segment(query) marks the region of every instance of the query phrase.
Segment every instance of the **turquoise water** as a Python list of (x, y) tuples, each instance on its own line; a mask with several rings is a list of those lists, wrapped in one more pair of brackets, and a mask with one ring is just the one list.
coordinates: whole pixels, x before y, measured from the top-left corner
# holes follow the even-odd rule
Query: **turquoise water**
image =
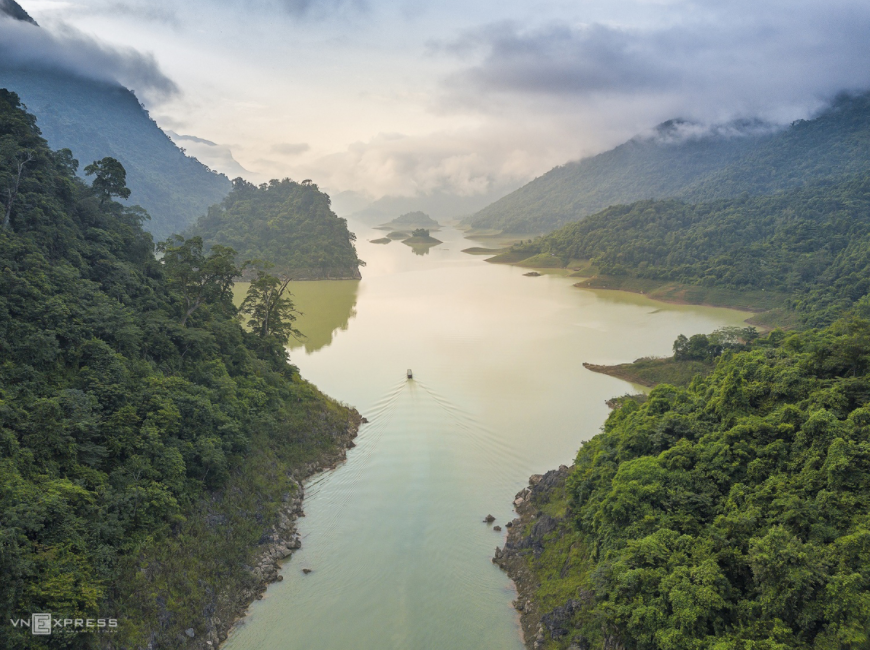
[[(461, 253), (461, 249), (476, 245), (451, 228), (434, 234), (445, 242), (421, 256), (399, 242), (380, 246), (367, 242), (383, 234), (355, 224), (360, 257), (368, 262), (361, 281), (337, 290), (317, 282), (296, 289), (298, 307), (307, 315), (310, 337), (319, 343), (291, 345), (291, 358), (305, 377), (333, 397), (354, 406), (368, 418), (345, 464), (308, 482), (304, 517), (298, 521), (304, 547), (283, 566), (284, 581), (273, 584), (223, 646), (229, 650), (522, 649), (512, 583), (489, 559), (504, 537), (480, 520), (490, 512), (500, 525), (512, 518), (512, 496), (526, 484), (529, 475), (570, 463), (581, 443), (597, 433), (607, 414), (605, 399), (639, 389), (623, 381), (586, 371), (581, 363), (619, 363), (643, 356), (668, 354), (674, 338), (741, 323), (747, 314), (721, 309), (666, 305), (636, 295), (580, 290), (571, 286), (576, 280), (557, 275), (524, 278), (525, 269), (487, 264), (482, 258)], [(407, 368), (413, 368), (415, 380), (404, 379)]]

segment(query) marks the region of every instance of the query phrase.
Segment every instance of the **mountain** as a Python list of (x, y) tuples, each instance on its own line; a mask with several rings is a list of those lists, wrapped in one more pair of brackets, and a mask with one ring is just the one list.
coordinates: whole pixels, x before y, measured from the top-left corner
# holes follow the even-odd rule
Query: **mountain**
[(85, 165), (108, 156), (118, 159), (127, 170), (127, 181), (132, 193), (129, 202), (143, 206), (152, 218), (144, 226), (158, 239), (183, 230), (212, 205), (221, 201), (232, 188), (228, 177), (212, 171), (194, 158), (187, 157), (156, 124), (131, 91), (119, 85), (46, 70), (8, 69), (0, 65), (0, 86), (16, 92), (30, 111), (36, 115), (43, 135), (53, 149), (68, 148), (75, 152), (80, 162), (80, 174)]
[[(288, 363), (283, 340), (267, 330), (258, 334), (243, 329), (232, 302), (233, 265), (213, 263), (218, 254), (156, 259), (151, 236), (140, 228), (141, 212), (126, 207), (76, 177), (69, 154), (51, 151), (14, 93), (0, 89), (0, 206), (8, 217), (0, 228), (0, 587), (0, 648), (159, 648), (219, 646), (228, 628), (263, 588), (275, 562), (263, 558), (266, 537), (286, 528), (288, 506), (299, 503), (300, 487), (290, 476), (304, 476), (343, 447), (360, 418), (356, 413), (321, 394)], [(53, 636), (33, 636), (29, 628), (7, 624), (31, 612), (49, 612), (57, 619), (118, 619), (110, 639), (55, 629)], [(187, 629), (196, 630), (196, 644), (188, 641)]]
[(403, 214), (389, 222), (383, 224), (377, 227), (378, 229), (389, 230), (396, 230), (421, 228), (430, 229), (436, 229), (440, 228), (440, 224), (425, 213), (421, 211), (414, 211)]
[(609, 206), (656, 198), (681, 198), (695, 202), (736, 196), (742, 193), (761, 194), (776, 192), (829, 176), (870, 170), (870, 93), (857, 96), (842, 96), (813, 120), (801, 120), (780, 131), (760, 122), (739, 122), (700, 131), (698, 126), (676, 119), (661, 125), (649, 136), (639, 136), (605, 153), (558, 167), (465, 219), (463, 223), (473, 228), (515, 233), (543, 233), (595, 213)]
[[(28, 63), (4, 61), (0, 56), (0, 87), (15, 91), (31, 112), (37, 115), (41, 132), (53, 149), (71, 149), (79, 159), (79, 174), (91, 162), (107, 157), (118, 159), (126, 169), (128, 186), (132, 191), (129, 203), (143, 206), (152, 218), (144, 227), (160, 240), (174, 232), (180, 232), (230, 191), (231, 184), (228, 178), (211, 170), (196, 159), (185, 155), (155, 123), (133, 93), (118, 83), (96, 80), (74, 72), (60, 62), (49, 63), (31, 58)], [(32, 31), (44, 34), (33, 19), (13, 0), (0, 0), (0, 19), (6, 21), (10, 18), (35, 26)]]
[(422, 211), (443, 223), (469, 215), (498, 199), (511, 189), (500, 185), (491, 189), (487, 193), (464, 196), (441, 190), (415, 196), (384, 196), (372, 202), (363, 208), (350, 212), (348, 218), (371, 225), (382, 223), (390, 219), (395, 215), (415, 211)]
[(666, 283), (728, 290), (746, 296), (748, 304), (762, 296), (757, 306), (769, 303), (776, 295), (790, 297), (800, 318), (812, 325), (828, 324), (870, 292), (870, 171), (833, 180), (827, 179), (771, 195), (755, 196), (743, 194), (738, 197), (694, 204), (672, 199), (642, 201), (627, 205), (616, 205), (529, 242), (515, 245), (509, 252), (491, 259), (536, 266), (592, 265), (582, 272), (588, 277), (593, 269), (599, 275), (586, 285), (613, 288), (624, 287), (649, 292)]
[(355, 236), (348, 231), (346, 220), (337, 217), (330, 207), (330, 198), (309, 180), (299, 183), (286, 179), (256, 186), (240, 178), (233, 181), (233, 190), (221, 203), (210, 208), (207, 215), (200, 218), (190, 230), (191, 234), (202, 237), (206, 246), (222, 245), (232, 247), (237, 253), (239, 262), (258, 259), (274, 264), (280, 272), (296, 279), (360, 279), (359, 266), (363, 263), (357, 257), (354, 245)]
[(37, 25), (36, 21), (14, 0), (0, 0), (0, 14), (4, 14), (12, 18), (35, 25)]

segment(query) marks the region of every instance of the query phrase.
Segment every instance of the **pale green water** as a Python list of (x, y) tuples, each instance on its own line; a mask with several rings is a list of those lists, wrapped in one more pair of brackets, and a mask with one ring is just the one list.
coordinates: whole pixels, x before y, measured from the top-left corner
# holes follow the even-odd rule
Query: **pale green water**
[[(332, 396), (357, 407), (368, 419), (344, 465), (313, 480), (306, 489), (306, 517), (299, 520), (304, 545), (283, 568), (284, 581), (272, 585), (224, 646), (229, 650), (520, 650), (522, 646), (511, 581), (489, 560), (504, 537), (480, 521), (491, 512), (502, 525), (512, 517), (511, 501), (530, 475), (570, 463), (581, 443), (597, 433), (607, 414), (605, 399), (637, 389), (626, 382), (584, 370), (581, 363), (621, 363), (641, 356), (667, 354), (675, 337), (742, 323), (745, 315), (730, 310), (666, 305), (626, 293), (582, 291), (571, 286), (575, 280), (557, 276), (523, 277), (523, 269), (489, 264), (459, 251), (475, 244), (448, 227), (437, 234), (445, 242), (421, 256), (399, 242), (381, 246), (368, 243), (382, 234), (356, 225), (360, 257), (368, 262), (360, 283), (300, 283), (292, 289), (308, 322), (299, 325), (316, 344), (292, 349), (291, 357), (304, 376)], [(415, 381), (404, 380), (407, 368), (413, 368)]]

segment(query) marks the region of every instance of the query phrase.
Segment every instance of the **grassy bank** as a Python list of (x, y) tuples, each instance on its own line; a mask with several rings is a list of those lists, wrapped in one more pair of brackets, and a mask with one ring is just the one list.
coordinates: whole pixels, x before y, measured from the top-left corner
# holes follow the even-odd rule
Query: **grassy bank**
[(695, 360), (676, 360), (672, 357), (663, 358), (645, 357), (632, 362), (610, 366), (584, 363), (584, 367), (589, 370), (622, 379), (629, 382), (650, 387), (663, 383), (679, 386), (687, 386), (696, 375), (707, 376), (715, 367), (715, 363)]

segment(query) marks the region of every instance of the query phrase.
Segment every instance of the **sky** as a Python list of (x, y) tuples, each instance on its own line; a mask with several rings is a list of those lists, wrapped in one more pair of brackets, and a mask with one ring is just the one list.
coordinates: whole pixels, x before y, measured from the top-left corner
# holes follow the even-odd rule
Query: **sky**
[(813, 114), (838, 92), (870, 89), (870, 3), (865, 0), (542, 0), (439, 0), (186, 0), (20, 0), (44, 31), (35, 41), (31, 25), (0, 28), (0, 41), (17, 44), (17, 56), (54, 57), (99, 78), (113, 78), (134, 89), (159, 125), (191, 153), (214, 168), (259, 182), (273, 177), (310, 178), (332, 193), (351, 190), (371, 198), (444, 192), (464, 196), (499, 195), (561, 164), (606, 150), (673, 117), (711, 124), (749, 116), (783, 124)]

